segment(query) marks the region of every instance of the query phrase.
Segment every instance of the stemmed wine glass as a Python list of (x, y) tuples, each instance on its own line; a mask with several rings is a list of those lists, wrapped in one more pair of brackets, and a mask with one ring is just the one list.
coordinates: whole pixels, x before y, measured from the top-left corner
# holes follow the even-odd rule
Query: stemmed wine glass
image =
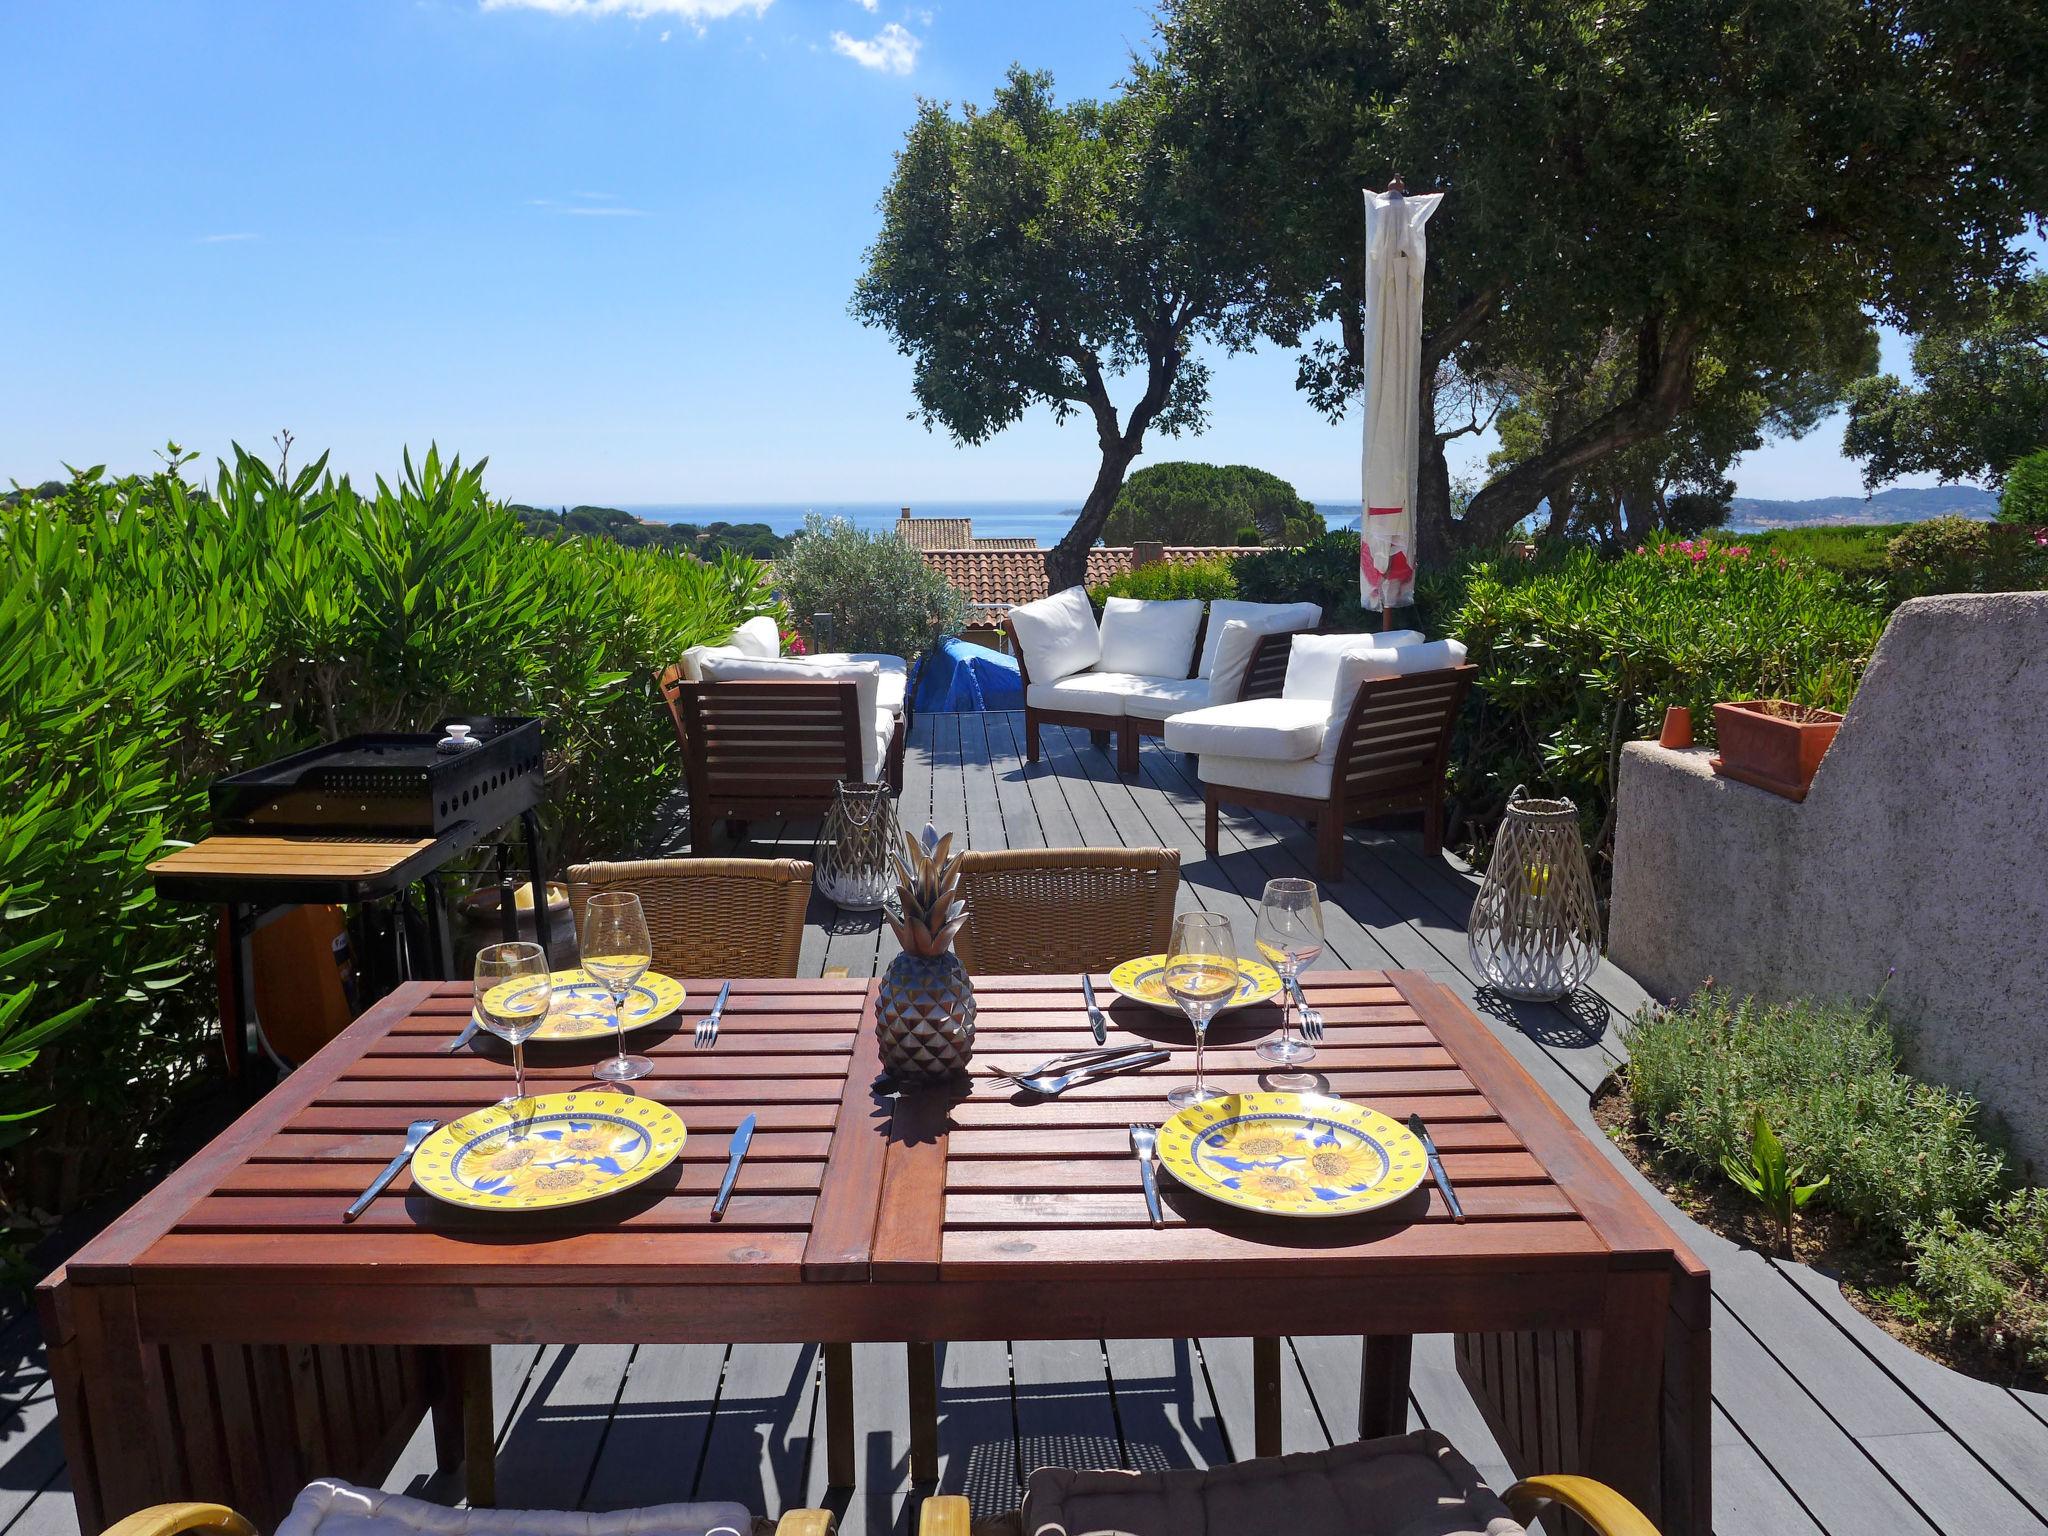
[(607, 987), (613, 999), (613, 1021), (617, 1038), (617, 1054), (595, 1066), (592, 1076), (600, 1081), (621, 1082), (635, 1080), (651, 1073), (652, 1063), (645, 1057), (627, 1054), (624, 1047), (622, 1015), (625, 999), (652, 961), (651, 938), (639, 897), (633, 892), (603, 892), (590, 896), (585, 905), (581, 950), (583, 968)]
[[(528, 941), (488, 944), (478, 950), (474, 972), (474, 1011), (480, 1026), (511, 1044), (515, 1077), (515, 1095), (499, 1103), (516, 1107), (525, 1098), (523, 1079), (523, 1043), (547, 1022), (551, 997), (551, 976), (546, 955), (539, 945)], [(522, 1139), (523, 1132), (515, 1115), (511, 1139)]]
[(1218, 1010), (1235, 994), (1240, 982), (1233, 936), (1227, 917), (1195, 911), (1175, 917), (1164, 977), (1165, 988), (1184, 1011), (1195, 1031), (1196, 1047), (1195, 1082), (1172, 1089), (1166, 1098), (1175, 1108), (1183, 1108), (1223, 1096), (1205, 1087), (1202, 1056), (1208, 1024)]
[[(1315, 1047), (1293, 1035), (1294, 1001), (1299, 974), (1319, 956), (1325, 943), (1318, 889), (1313, 881), (1301, 878), (1275, 878), (1265, 885), (1254, 942), (1262, 957), (1278, 971), (1286, 984), (1281, 1037), (1259, 1043), (1255, 1051), (1261, 1059), (1292, 1068), (1315, 1058)], [(1311, 1085), (1307, 1073), (1276, 1074), (1273, 1082), (1291, 1088)]]

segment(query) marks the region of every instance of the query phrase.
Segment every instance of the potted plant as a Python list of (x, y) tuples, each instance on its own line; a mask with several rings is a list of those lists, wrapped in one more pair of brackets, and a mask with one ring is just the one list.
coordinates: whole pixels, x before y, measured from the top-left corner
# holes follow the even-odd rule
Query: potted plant
[(1844, 718), (1833, 711), (1776, 699), (1718, 703), (1713, 707), (1719, 753), (1710, 763), (1716, 772), (1797, 801), (1804, 800), (1820, 762)]

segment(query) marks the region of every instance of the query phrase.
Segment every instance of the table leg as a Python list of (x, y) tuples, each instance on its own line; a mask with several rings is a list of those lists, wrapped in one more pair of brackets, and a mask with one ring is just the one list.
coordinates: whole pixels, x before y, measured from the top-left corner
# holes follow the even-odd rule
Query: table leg
[(1410, 1335), (1367, 1336), (1364, 1341), (1359, 1416), (1361, 1440), (1404, 1434), (1407, 1428), (1413, 1341)]
[(822, 1346), (824, 1358), (828, 1486), (838, 1488), (852, 1487), (856, 1481), (853, 1360), (851, 1343), (829, 1343)]
[(432, 873), (422, 878), (427, 900), (426, 929), (428, 949), (428, 966), (433, 980), (455, 979), (453, 969), (453, 945), (447, 917), (446, 893), (439, 873)]
[(938, 1378), (936, 1347), (929, 1343), (911, 1343), (906, 1346), (909, 1390), (910, 1434), (910, 1470), (912, 1483), (935, 1483), (938, 1479), (937, 1388)]
[(1282, 1421), (1281, 1339), (1274, 1337), (1257, 1337), (1252, 1340), (1253, 1356), (1254, 1432), (1255, 1455), (1262, 1457), (1277, 1456), (1283, 1452)]
[(536, 810), (530, 808), (520, 813), (527, 846), (529, 870), (535, 905), (536, 938), (544, 953), (551, 953), (551, 936), (539, 817)]
[(1628, 1497), (1655, 1523), (1662, 1518), (1662, 1394), (1665, 1358), (1665, 1334), (1671, 1287), (1669, 1270), (1661, 1269), (1610, 1273), (1600, 1330), (1588, 1340), (1587, 1472)]
[(495, 1418), (493, 1404), (491, 1358), (489, 1346), (463, 1346), (448, 1352), (459, 1361), (460, 1397), (466, 1496), (471, 1508), (487, 1508), (495, 1506)]

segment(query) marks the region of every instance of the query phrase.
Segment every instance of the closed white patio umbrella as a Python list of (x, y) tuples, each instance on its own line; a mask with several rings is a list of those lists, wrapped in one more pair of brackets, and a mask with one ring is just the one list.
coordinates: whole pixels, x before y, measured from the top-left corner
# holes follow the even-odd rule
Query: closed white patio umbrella
[(1415, 576), (1415, 508), (1418, 480), (1420, 346), (1426, 251), (1424, 226), (1442, 200), (1441, 192), (1408, 197), (1398, 175), (1384, 192), (1365, 191), (1367, 229), (1363, 361), (1364, 411), (1360, 583), (1362, 606), (1383, 612), (1390, 628), (1392, 609), (1411, 603)]

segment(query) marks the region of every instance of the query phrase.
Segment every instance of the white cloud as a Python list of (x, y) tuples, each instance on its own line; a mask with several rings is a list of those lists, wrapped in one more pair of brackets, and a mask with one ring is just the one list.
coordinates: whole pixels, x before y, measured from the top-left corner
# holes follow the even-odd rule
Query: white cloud
[(224, 233), (209, 234), (199, 237), (198, 243), (211, 244), (238, 243), (256, 240), (261, 237), (255, 232), (228, 232)]
[(866, 68), (905, 76), (912, 72), (922, 41), (899, 24), (891, 22), (871, 39), (858, 39), (838, 30), (830, 34), (833, 50)]
[(658, 15), (676, 16), (700, 30), (704, 22), (724, 19), (745, 11), (760, 17), (773, 0), (480, 0), (481, 8), (487, 11), (501, 9), (531, 9), (558, 15), (597, 16), (625, 15), (637, 19)]
[(669, 42), (672, 34), (670, 30), (664, 29), (659, 35), (658, 42), (664, 44)]
[(872, 14), (878, 10), (879, 0), (855, 0), (863, 9)]

